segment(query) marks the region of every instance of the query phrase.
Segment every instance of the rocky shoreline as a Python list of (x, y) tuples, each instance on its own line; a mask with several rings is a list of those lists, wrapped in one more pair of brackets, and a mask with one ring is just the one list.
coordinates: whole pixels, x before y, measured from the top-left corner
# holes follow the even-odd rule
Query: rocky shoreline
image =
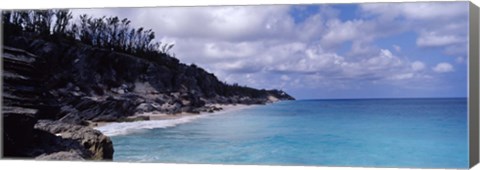
[(164, 120), (177, 119), (185, 117), (201, 115), (214, 113), (217, 112), (225, 112), (237, 110), (241, 109), (246, 108), (253, 105), (237, 104), (214, 104), (206, 106), (206, 108), (210, 108), (204, 111), (197, 113), (184, 112), (172, 114), (169, 114), (156, 111), (150, 112), (138, 112), (131, 116), (125, 117), (127, 118), (117, 120), (113, 122), (99, 121), (90, 121), (88, 122), (88, 126), (94, 128), (99, 127), (113, 123), (132, 122), (142, 121), (159, 120)]
[(150, 29), (129, 27), (130, 20), (113, 17), (92, 18), (82, 14), (77, 20), (73, 20), (72, 12), (64, 8), (53, 10), (7, 10), (2, 12), (3, 44), (2, 50), (3, 68), (2, 110), (3, 126), (3, 158), (25, 158), (71, 160), (112, 160), (114, 151), (111, 139), (91, 127), (97, 122), (124, 122), (139, 121), (154, 118), (164, 118), (215, 112), (222, 109), (214, 104), (243, 104), (247, 105), (271, 103), (281, 100), (295, 100), (291, 96), (280, 90), (272, 90), (258, 89), (222, 82), (216, 76), (193, 64), (189, 65), (182, 63), (169, 52), (173, 45), (155, 41), (155, 33)]
[(2, 116), (3, 124), (3, 156), (9, 158), (33, 158), (41, 160), (111, 160), (113, 157), (113, 145), (109, 137), (105, 136), (99, 131), (86, 126), (70, 124), (55, 120), (42, 120), (39, 116), (40, 110), (50, 110), (55, 107), (48, 98), (41, 98), (41, 92), (43, 88), (39, 80), (43, 77), (38, 74), (37, 65), (42, 59), (32, 54), (20, 49), (4, 47), (3, 52), (4, 69), (3, 72)]
[(212, 112), (190, 113), (186, 112), (175, 114), (153, 113), (148, 113), (138, 114), (131, 117), (148, 117), (145, 119), (136, 119), (132, 121), (103, 122), (92, 122), (89, 126), (94, 129), (98, 130), (108, 136), (113, 136), (126, 134), (144, 130), (145, 129), (162, 128), (175, 126), (179, 124), (187, 123), (200, 118), (205, 117), (221, 114), (226, 114), (245, 109), (246, 109), (261, 105), (248, 105), (242, 104), (228, 105), (216, 104), (216, 106), (223, 109), (218, 111)]
[(224, 105), (242, 104), (247, 105), (262, 104), (295, 99), (281, 90), (260, 90), (242, 86), (226, 84), (220, 81), (212, 74), (194, 65), (186, 65), (167, 55), (160, 55), (154, 60), (94, 47), (77, 42), (60, 39), (51, 40), (26, 36), (9, 36), (5, 38), (2, 56), (4, 62), (3, 79), (3, 101), (2, 112), (4, 123), (4, 157), (21, 157), (68, 160), (75, 159), (98, 160), (111, 160), (114, 152), (111, 140), (93, 128), (92, 122), (123, 122), (147, 120), (158, 118), (176, 117), (186, 115), (196, 115), (202, 113), (210, 113), (222, 110), (218, 104)]

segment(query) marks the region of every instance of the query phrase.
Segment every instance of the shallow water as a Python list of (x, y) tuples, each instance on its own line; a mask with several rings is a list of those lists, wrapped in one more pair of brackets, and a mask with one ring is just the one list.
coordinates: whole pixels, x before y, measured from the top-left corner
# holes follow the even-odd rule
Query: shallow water
[(226, 113), (203, 116), (186, 120), (168, 120), (164, 122), (138, 122), (126, 125), (118, 124), (100, 130), (110, 132), (115, 147), (114, 161), (183, 163), (246, 164), (281, 165), (353, 166), (374, 167), (449, 168), (468, 168), (467, 113), (467, 99), (463, 98), (453, 99), (380, 99), (358, 100), (315, 100), (287, 101), (263, 106), (259, 106)]

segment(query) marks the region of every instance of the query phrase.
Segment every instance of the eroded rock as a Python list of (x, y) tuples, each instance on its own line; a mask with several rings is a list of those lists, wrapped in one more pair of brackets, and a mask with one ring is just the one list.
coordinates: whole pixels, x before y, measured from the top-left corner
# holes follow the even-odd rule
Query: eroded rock
[(41, 120), (35, 125), (35, 129), (46, 131), (51, 133), (63, 139), (70, 139), (76, 141), (90, 152), (89, 159), (98, 160), (112, 160), (114, 151), (112, 142), (109, 137), (105, 136), (99, 131), (86, 126), (76, 125), (70, 124), (54, 121)]

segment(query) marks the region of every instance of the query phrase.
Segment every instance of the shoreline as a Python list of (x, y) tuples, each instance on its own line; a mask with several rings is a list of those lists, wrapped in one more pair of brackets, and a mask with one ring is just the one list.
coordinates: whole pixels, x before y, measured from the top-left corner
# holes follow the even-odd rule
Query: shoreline
[[(206, 107), (214, 107), (221, 108), (220, 110), (212, 112), (204, 112), (196, 113), (182, 112), (174, 114), (170, 114), (162, 113), (156, 111), (152, 112), (141, 113), (137, 113), (133, 115), (126, 118), (132, 121), (126, 121), (106, 122), (102, 121), (98, 122), (89, 122), (89, 127), (98, 130), (104, 133), (102, 130), (99, 130), (99, 128), (104, 128), (110, 125), (126, 123), (140, 123), (144, 122), (145, 123), (149, 122), (162, 121), (187, 119), (191, 118), (200, 117), (211, 115), (231, 112), (245, 109), (250, 108), (257, 106), (262, 106), (259, 104), (254, 104), (250, 105), (244, 104), (210, 104)], [(111, 136), (110, 134), (106, 136)]]

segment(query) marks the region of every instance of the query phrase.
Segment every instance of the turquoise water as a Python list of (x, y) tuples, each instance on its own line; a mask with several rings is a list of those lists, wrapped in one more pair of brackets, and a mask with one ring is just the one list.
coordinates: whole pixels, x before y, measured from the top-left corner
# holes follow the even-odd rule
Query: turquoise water
[(134, 127), (146, 127), (129, 132), (127, 124), (105, 127), (102, 131), (128, 129), (112, 137), (115, 150), (114, 161), (147, 162), (180, 163), (239, 164), (282, 165), (348, 166), (375, 167), (445, 168), (468, 168), (467, 113), (467, 98), (455, 98), (453, 99), (392, 99), (312, 100), (286, 101), (263, 106), (256, 106), (240, 110), (190, 119), (171, 124), (171, 122), (157, 122), (160, 126), (129, 124)]

